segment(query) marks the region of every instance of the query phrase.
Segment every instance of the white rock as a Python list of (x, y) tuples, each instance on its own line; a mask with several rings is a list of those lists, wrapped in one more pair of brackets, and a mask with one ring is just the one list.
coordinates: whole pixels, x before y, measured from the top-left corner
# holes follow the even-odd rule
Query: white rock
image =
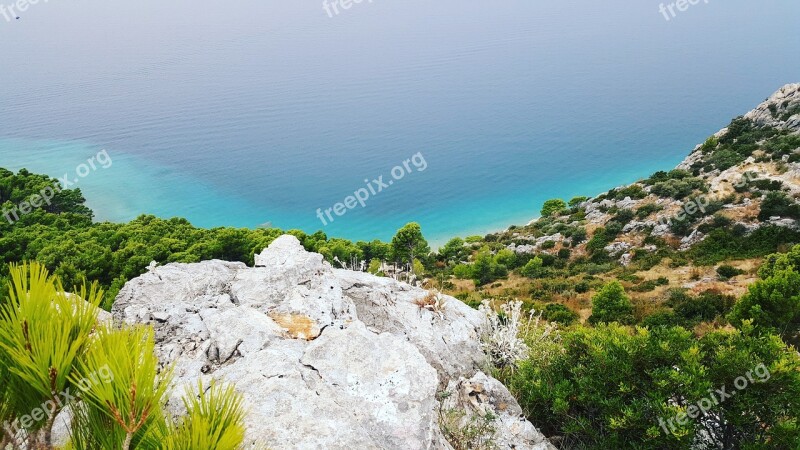
[(255, 258), (257, 267), (219, 261), (161, 266), (127, 283), (117, 298), (113, 311), (116, 322), (152, 324), (156, 331), (157, 353), (162, 363), (175, 363), (176, 387), (168, 406), (175, 412), (181, 411), (179, 398), (184, 386), (212, 378), (233, 383), (247, 404), (246, 433), (248, 443), (258, 443), (274, 449), (450, 449), (439, 426), (439, 402), (435, 393), (456, 381), (477, 376), (508, 409), (493, 439), (504, 448), (529, 449), (553, 448), (531, 423), (521, 417), (519, 406), (500, 383), (478, 372), (489, 365), (478, 341), (484, 323), (479, 312), (448, 296), (445, 310), (438, 314), (414, 304), (429, 292), (386, 278), (332, 268), (320, 255), (306, 252), (294, 236), (282, 236)]
[(615, 256), (630, 249), (632, 245), (626, 242), (614, 242), (604, 247), (604, 250), (610, 254), (611, 256)]

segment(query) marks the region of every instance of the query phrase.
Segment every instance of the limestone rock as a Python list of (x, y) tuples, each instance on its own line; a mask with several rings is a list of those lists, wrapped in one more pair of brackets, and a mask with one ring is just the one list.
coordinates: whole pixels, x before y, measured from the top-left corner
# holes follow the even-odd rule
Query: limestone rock
[(498, 408), (499, 425), (491, 439), (502, 449), (554, 448), (521, 414), (519, 406), (501, 383), (479, 372), (489, 363), (478, 342), (485, 324), (479, 312), (448, 296), (444, 311), (434, 313), (415, 304), (429, 292), (388, 278), (333, 268), (318, 254), (306, 252), (295, 237), (281, 236), (256, 257), (256, 267), (219, 261), (158, 266), (126, 284), (118, 296), (112, 312), (116, 322), (152, 324), (156, 332), (157, 354), (163, 364), (174, 363), (176, 383), (168, 408), (180, 413), (183, 387), (213, 378), (234, 384), (247, 403), (246, 441), (277, 449), (450, 449), (440, 426), (440, 403), (436, 394), (462, 380), (472, 380), (488, 388), (485, 401)]
[[(481, 371), (469, 379), (462, 377), (457, 380), (451, 380), (446, 391), (446, 397), (442, 404), (441, 414), (446, 418), (446, 426), (473, 424), (485, 423), (489, 426), (499, 431), (493, 441), (498, 448), (514, 448), (521, 443), (527, 448), (539, 450), (555, 450), (555, 447), (548, 443), (541, 433), (525, 420), (521, 409), (502, 384), (498, 381), (486, 375)], [(512, 436), (514, 440), (506, 440)]]

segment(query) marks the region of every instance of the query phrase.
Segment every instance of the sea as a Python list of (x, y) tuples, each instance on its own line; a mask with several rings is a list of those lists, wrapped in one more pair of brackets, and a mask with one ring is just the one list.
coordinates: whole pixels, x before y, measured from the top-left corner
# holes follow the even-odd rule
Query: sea
[(143, 214), (185, 218), (200, 227), (280, 227), (357, 240), (388, 239), (407, 222), (418, 222), (431, 244), (441, 244), (451, 237), (483, 234), (532, 220), (546, 199), (590, 196), (676, 166), (693, 148), (737, 116), (745, 113), (786, 83), (800, 81), (800, 1), (701, 0), (695, 5), (654, 0), (475, 1), (471, 0), (241, 0), (230, 2), (202, 0), (53, 0), (31, 4), (0, 0), (0, 167), (49, 174), (80, 188), (99, 221), (124, 222)]

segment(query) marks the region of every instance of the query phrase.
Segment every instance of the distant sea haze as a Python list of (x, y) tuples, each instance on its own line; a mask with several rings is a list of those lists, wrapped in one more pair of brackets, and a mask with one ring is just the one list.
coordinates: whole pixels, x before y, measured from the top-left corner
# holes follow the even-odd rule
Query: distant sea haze
[[(657, 2), (547, 2), (365, 1), (331, 18), (318, 2), (244, 1), (222, 12), (209, 1), (143, 2), (98, 2), (78, 8), (70, 2), (40, 2), (9, 22), (0, 20), (4, 51), (0, 82), (0, 167), (31, 170), (59, 177), (105, 148), (113, 158), (114, 166), (88, 175), (79, 185), (99, 220), (128, 221), (143, 213), (188, 218), (194, 225), (256, 227), (263, 224), (360, 240), (389, 239), (405, 222), (418, 221), (428, 239), (437, 245), (451, 237), (485, 233), (530, 221), (547, 198), (592, 195), (675, 166), (700, 142), (800, 74), (800, 61), (786, 50), (800, 47), (799, 21), (800, 2), (777, 1), (755, 7), (743, 0), (700, 3), (665, 20)], [(387, 186), (394, 168), (418, 153), (425, 156), (426, 170), (410, 172), (361, 205), (348, 208), (349, 197), (381, 175)], [(338, 202), (346, 206), (346, 214), (334, 215)]]

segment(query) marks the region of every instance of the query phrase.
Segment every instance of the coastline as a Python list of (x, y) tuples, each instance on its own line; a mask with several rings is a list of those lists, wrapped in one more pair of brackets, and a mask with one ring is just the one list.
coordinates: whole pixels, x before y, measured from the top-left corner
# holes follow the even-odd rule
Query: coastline
[[(128, 222), (143, 214), (151, 214), (161, 218), (182, 217), (201, 228), (229, 227), (256, 228), (268, 220), (276, 227), (286, 230), (297, 228), (311, 234), (324, 227), (296, 226), (292, 215), (266, 211), (263, 207), (187, 176), (172, 168), (154, 167), (134, 156), (117, 151), (109, 150), (115, 166), (107, 171), (93, 173), (78, 185), (87, 201), (87, 205), (95, 211), (95, 220), (121, 223)], [(443, 211), (424, 207), (419, 215), (397, 217), (394, 226), (372, 220), (365, 224), (368, 228), (379, 231), (343, 232), (338, 228), (322, 229), (327, 235), (357, 241), (379, 239), (388, 241), (397, 229), (408, 222), (419, 222), (432, 248), (438, 248), (454, 237), (483, 236), (537, 220), (530, 218), (546, 199), (553, 198), (553, 194), (529, 200), (519, 194), (497, 199), (485, 198), (452, 206)], [(96, 153), (101, 147), (88, 142), (31, 140), (0, 138), (0, 166), (16, 172), (23, 167), (34, 173), (43, 173), (58, 178), (62, 172), (73, 170), (76, 161), (83, 161), (86, 155)], [(648, 175), (655, 170), (666, 170), (663, 161), (642, 163), (640, 168), (589, 179), (587, 184), (567, 186), (562, 196), (568, 201), (570, 195), (584, 195), (588, 192), (602, 192), (625, 183), (630, 183)], [(26, 164), (11, 164), (7, 162), (27, 160)], [(459, 228), (458, 224), (475, 224)], [(350, 222), (355, 222), (358, 216), (354, 215)], [(350, 223), (345, 223), (343, 228), (349, 228)]]

